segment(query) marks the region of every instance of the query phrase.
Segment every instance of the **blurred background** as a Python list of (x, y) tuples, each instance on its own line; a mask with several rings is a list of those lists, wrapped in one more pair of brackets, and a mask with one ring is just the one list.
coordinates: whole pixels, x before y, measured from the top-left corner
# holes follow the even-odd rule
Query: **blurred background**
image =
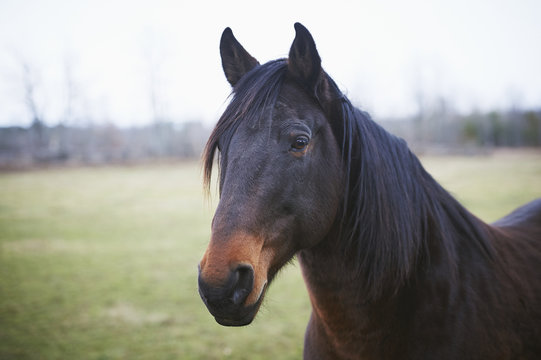
[(273, 1), (256, 8), (249, 2), (125, 1), (4, 0), (0, 5), (0, 167), (14, 167), (48, 163), (93, 164), (116, 162), (136, 162), (143, 159), (198, 157), (205, 138), (224, 107), (230, 90), (222, 72), (218, 49), (220, 34), (226, 26), (232, 27), (240, 42), (261, 62), (287, 56), (294, 34), (293, 23), (300, 20), (312, 32), (323, 60), (324, 67), (353, 101), (393, 132), (403, 137), (417, 150), (433, 147), (456, 151), (462, 147), (517, 147), (541, 145), (541, 46), (539, 42), (541, 4), (536, 0), (505, 1), (371, 1), (299, 2)]
[(304, 330), (311, 310), (297, 264), (289, 265), (277, 278), (256, 321), (247, 328), (234, 329), (217, 326), (197, 295), (197, 264), (208, 242), (212, 214), (218, 197), (214, 190), (208, 199), (203, 196), (199, 160), (207, 137), (227, 103), (230, 90), (222, 71), (218, 47), (222, 30), (229, 25), (245, 48), (261, 62), (287, 56), (294, 34), (293, 22), (302, 22), (314, 36), (324, 67), (350, 99), (391, 132), (406, 139), (431, 173), (475, 214), (492, 222), (521, 204), (541, 195), (541, 2), (533, 0), (427, 1), (275, 1), (258, 4), (248, 1), (133, 1), (1, 0), (0, 5), (0, 359), (300, 359)]

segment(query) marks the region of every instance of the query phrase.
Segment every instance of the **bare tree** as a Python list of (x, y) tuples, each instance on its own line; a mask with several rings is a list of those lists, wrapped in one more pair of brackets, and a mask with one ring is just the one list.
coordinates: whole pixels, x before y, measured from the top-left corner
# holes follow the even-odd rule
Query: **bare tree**
[(70, 55), (66, 54), (64, 58), (64, 99), (64, 109), (62, 117), (61, 122), (65, 124), (73, 123), (74, 119), (74, 108), (77, 92), (73, 71), (73, 61)]
[(150, 103), (152, 125), (152, 144), (149, 150), (152, 156), (163, 156), (167, 151), (167, 139), (170, 134), (169, 125), (167, 122), (168, 117), (166, 113), (165, 98), (163, 83), (165, 77), (163, 75), (163, 66), (165, 58), (165, 51), (163, 46), (160, 46), (162, 40), (157, 38), (151, 30), (146, 35), (142, 44), (143, 55), (145, 60), (145, 64), (147, 68), (148, 80), (147, 84)]
[(43, 124), (42, 114), (39, 108), (36, 96), (36, 92), (37, 82), (36, 72), (27, 61), (21, 60), (22, 77), (24, 94), (24, 103), (32, 119), (32, 124)]
[(39, 161), (47, 157), (48, 143), (47, 129), (44, 122), (42, 109), (38, 101), (37, 92), (39, 79), (37, 70), (26, 59), (19, 57), (19, 61), (21, 68), (23, 96), (23, 102), (31, 118), (29, 149), (32, 157), (35, 161)]

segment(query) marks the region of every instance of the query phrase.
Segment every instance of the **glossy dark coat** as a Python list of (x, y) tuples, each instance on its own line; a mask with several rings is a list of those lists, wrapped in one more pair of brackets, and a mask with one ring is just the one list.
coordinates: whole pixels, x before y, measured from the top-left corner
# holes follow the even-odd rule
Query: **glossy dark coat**
[(199, 292), (212, 315), (221, 325), (238, 326), (249, 324), (255, 317), (269, 284), (278, 270), (297, 254), (312, 303), (312, 315), (306, 331), (304, 356), (308, 359), (541, 359), (541, 199), (533, 201), (492, 225), (486, 224), (467, 211), (428, 174), (404, 141), (388, 133), (351, 104), (321, 67), (321, 61), (311, 35), (301, 24), (295, 24), (296, 35), (288, 57), (261, 65), (237, 42), (229, 28), (223, 32), (220, 47), (224, 72), (233, 89), (233, 97), (208, 141), (204, 157), (206, 182), (210, 181), (215, 154), (219, 154), (221, 198), (212, 224), (211, 241), (199, 265)]

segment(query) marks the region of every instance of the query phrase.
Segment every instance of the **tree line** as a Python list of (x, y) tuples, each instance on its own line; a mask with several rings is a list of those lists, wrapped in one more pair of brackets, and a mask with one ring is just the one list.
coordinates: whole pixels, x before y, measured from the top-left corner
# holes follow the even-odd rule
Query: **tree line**
[[(199, 159), (210, 130), (200, 122), (194, 121), (179, 124), (163, 121), (144, 126), (124, 128), (112, 124), (76, 126), (59, 125), (49, 126), (36, 119), (30, 127), (8, 127), (0, 128), (0, 168), (20, 168), (44, 165), (88, 165), (136, 163), (167, 159)], [(512, 109), (508, 111), (474, 112), (467, 115), (455, 114), (440, 107), (407, 119), (385, 120), (379, 122), (390, 132), (405, 139), (414, 150), (420, 152), (430, 152), (435, 150), (449, 152), (466, 152), (496, 147), (541, 147), (541, 111)]]
[[(46, 114), (43, 97), (47, 89), (40, 78), (40, 71), (32, 62), (22, 57), (15, 57), (14, 82), (18, 85), (16, 93), (31, 122), (30, 126), (0, 127), (0, 168), (19, 168), (53, 164), (94, 165), (114, 163), (132, 163), (165, 159), (194, 159), (200, 156), (210, 129), (198, 121), (174, 122), (165, 105), (171, 97), (163, 86), (167, 73), (159, 61), (164, 55), (151, 46), (144, 50), (148, 71), (148, 83), (142, 84), (147, 90), (150, 109), (148, 116), (149, 125), (134, 127), (120, 127), (111, 122), (105, 124), (94, 121), (103, 117), (92, 115), (85, 103), (84, 85), (79, 82), (75, 65), (70, 56), (66, 57), (63, 68), (63, 91), (54, 95), (62, 105), (61, 115)], [(433, 93), (423, 87), (423, 81), (414, 84), (417, 110), (415, 115), (398, 119), (376, 119), (390, 132), (405, 139), (415, 152), (469, 152), (497, 147), (541, 147), (541, 108), (526, 110), (520, 108), (515, 101), (509, 110), (487, 111), (472, 111), (468, 114), (458, 113), (451, 100)], [(54, 117), (58, 125), (49, 125)]]
[(499, 147), (541, 147), (541, 110), (520, 110), (515, 108), (505, 111), (490, 111), (486, 112), (474, 111), (468, 114), (462, 114), (451, 111), (442, 106), (419, 114), (406, 120), (386, 120), (382, 121), (384, 127), (392, 133), (405, 139), (414, 150), (422, 152), (434, 152), (435, 150), (455, 153), (460, 152), (467, 153)]
[(76, 126), (68, 126), (61, 124), (54, 126), (48, 126), (41, 122), (34, 121), (30, 127), (8, 127), (0, 128), (0, 168), (8, 169), (50, 165), (91, 165), (136, 163), (160, 160), (174, 160), (193, 159), (200, 156), (209, 131), (202, 123), (196, 121), (177, 124), (170, 122), (160, 122), (145, 126), (122, 128), (113, 124)]

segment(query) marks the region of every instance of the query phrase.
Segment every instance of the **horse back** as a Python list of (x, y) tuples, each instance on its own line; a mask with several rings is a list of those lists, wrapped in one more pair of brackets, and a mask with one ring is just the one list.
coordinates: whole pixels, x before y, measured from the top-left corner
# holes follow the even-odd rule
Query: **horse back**
[(500, 295), (512, 301), (507, 302), (509, 312), (513, 313), (514, 324), (518, 333), (523, 340), (524, 352), (532, 354), (541, 355), (541, 301), (541, 197), (518, 208), (508, 215), (492, 224), (495, 255), (499, 270), (500, 283), (507, 284), (505, 292)]
[(520, 272), (520, 276), (523, 281), (528, 282), (530, 288), (536, 288), (541, 299), (541, 255), (541, 197), (528, 203), (518, 208), (511, 213), (492, 224), (493, 240), (493, 244), (496, 251), (496, 256), (503, 265), (509, 273), (515, 269)]
[(510, 228), (527, 233), (535, 233), (539, 236), (539, 231), (541, 231), (541, 198), (538, 198), (516, 209), (506, 216), (493, 223), (494, 226), (505, 229)]

